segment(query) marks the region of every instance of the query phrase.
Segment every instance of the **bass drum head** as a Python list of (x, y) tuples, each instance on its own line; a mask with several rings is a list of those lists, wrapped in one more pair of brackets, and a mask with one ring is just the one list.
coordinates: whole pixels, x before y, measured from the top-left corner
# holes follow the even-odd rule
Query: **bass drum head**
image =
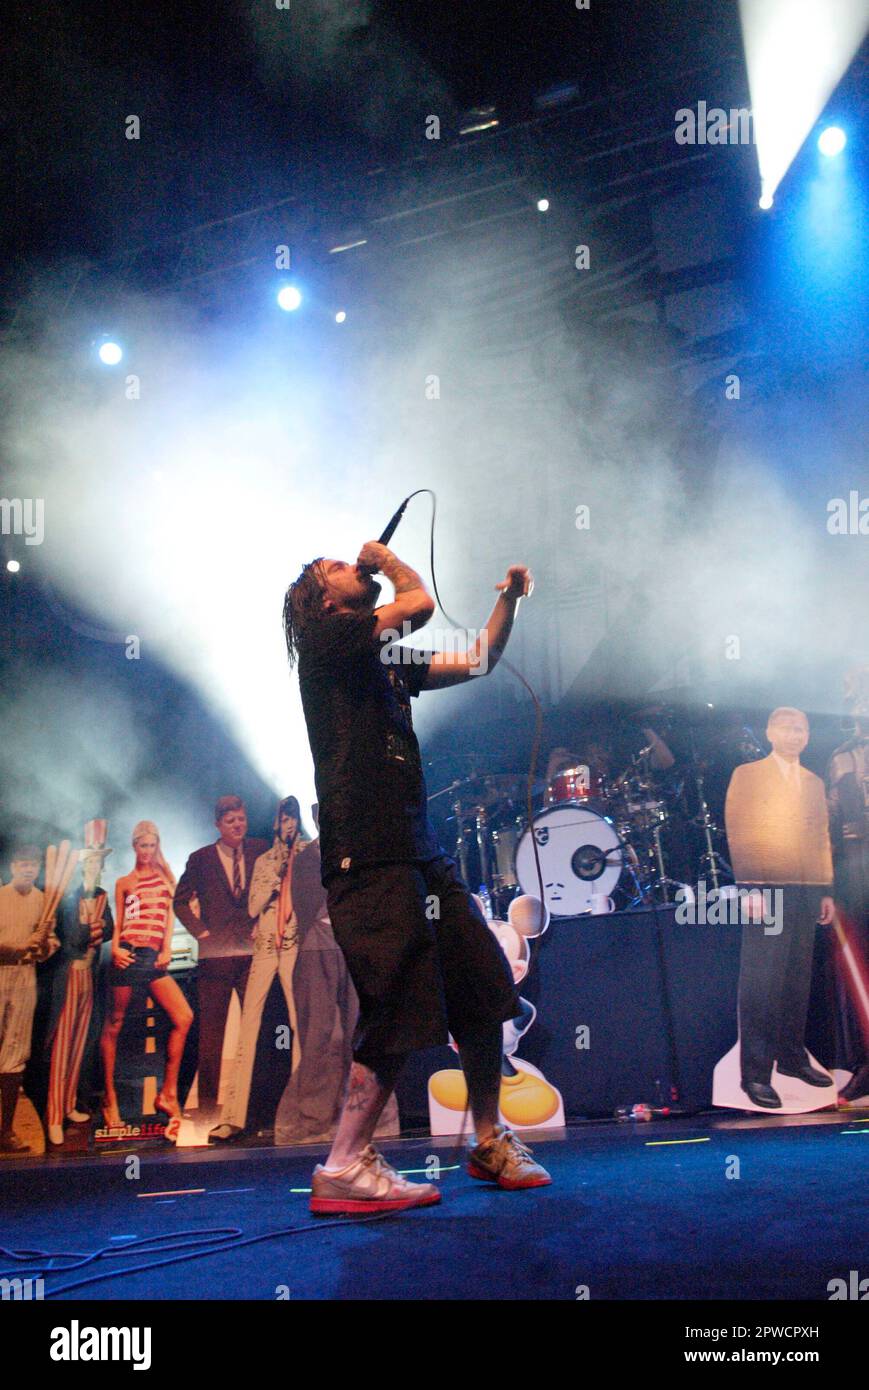
[(532, 835), (537, 844), (544, 886), (545, 903), (553, 917), (570, 917), (590, 913), (592, 895), (611, 895), (620, 878), (624, 863), (624, 853), (618, 836), (610, 821), (587, 807), (577, 804), (562, 804), (544, 810), (536, 816), (532, 826), (520, 839), (516, 855), (516, 870), (521, 891), (539, 898), (539, 887)]

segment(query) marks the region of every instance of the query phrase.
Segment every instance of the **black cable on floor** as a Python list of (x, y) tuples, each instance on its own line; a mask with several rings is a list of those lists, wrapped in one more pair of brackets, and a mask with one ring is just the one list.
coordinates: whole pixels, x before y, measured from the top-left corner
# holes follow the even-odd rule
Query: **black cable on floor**
[[(201, 1231), (181, 1231), (167, 1237), (149, 1237), (121, 1246), (105, 1247), (81, 1258), (79, 1265), (65, 1266), (63, 1271), (49, 1268), (27, 1272), (27, 1278), (44, 1278), (49, 1275), (84, 1267), (100, 1259), (123, 1255), (129, 1250), (169, 1239), (191, 1236), (197, 1238), (187, 1244), (199, 1244), (202, 1240), (226, 1242), (221, 1244), (211, 1243), (208, 1249), (200, 1249), (120, 1270), (105, 1271), (45, 1291), (44, 1298), (48, 1299), (104, 1280), (124, 1278), (135, 1273), (149, 1271), (227, 1251), (232, 1251), (268, 1240), (339, 1226), (345, 1228), (373, 1223), (408, 1215), (412, 1208), (404, 1208), (398, 1211), (387, 1211), (357, 1218), (339, 1217), (328, 1220), (319, 1220), (304, 1226), (282, 1228), (250, 1237), (225, 1241), (226, 1234), (241, 1237), (240, 1228), (217, 1228)], [(13, 1259), (41, 1258), (49, 1261), (70, 1256), (41, 1251), (17, 1252), (0, 1247), (0, 1255)], [(174, 1249), (177, 1245), (171, 1244), (164, 1248)]]

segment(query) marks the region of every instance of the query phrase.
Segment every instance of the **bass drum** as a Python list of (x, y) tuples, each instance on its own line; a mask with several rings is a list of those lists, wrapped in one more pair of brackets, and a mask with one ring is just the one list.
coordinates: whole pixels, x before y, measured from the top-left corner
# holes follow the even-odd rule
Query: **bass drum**
[(591, 913), (592, 895), (611, 895), (620, 878), (625, 862), (624, 850), (616, 830), (608, 819), (582, 804), (562, 804), (544, 809), (536, 816), (532, 826), (520, 839), (516, 855), (517, 878), (522, 892), (538, 898), (540, 891), (534, 849), (536, 840), (543, 879), (545, 903), (553, 917), (570, 917)]

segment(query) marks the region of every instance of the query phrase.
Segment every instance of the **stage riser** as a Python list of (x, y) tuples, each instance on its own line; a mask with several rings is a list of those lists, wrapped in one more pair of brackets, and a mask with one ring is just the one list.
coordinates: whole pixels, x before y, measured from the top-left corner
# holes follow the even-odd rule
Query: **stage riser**
[[(537, 1019), (520, 1044), (518, 1056), (534, 1064), (562, 1094), (567, 1117), (612, 1115), (617, 1106), (641, 1101), (658, 1102), (658, 1081), (665, 1097), (671, 1073), (661, 968), (657, 940), (661, 940), (681, 1084), (681, 1104), (694, 1108), (710, 1104), (713, 1067), (735, 1040), (740, 927), (678, 924), (673, 907), (595, 917), (554, 919), (544, 938), (532, 945), (532, 968), (519, 989), (538, 1009)], [(398, 1093), (404, 1120), (427, 1117), (426, 1085), (428, 1076), (441, 1066), (456, 1065), (456, 1055), (445, 1048), (431, 1050), (410, 1061)], [(588, 1048), (577, 1048), (577, 1028), (588, 1027)]]

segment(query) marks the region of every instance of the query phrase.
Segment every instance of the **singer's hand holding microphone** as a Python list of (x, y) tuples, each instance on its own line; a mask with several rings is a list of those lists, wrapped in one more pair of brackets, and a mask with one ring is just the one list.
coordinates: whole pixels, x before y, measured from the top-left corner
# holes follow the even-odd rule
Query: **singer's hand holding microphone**
[(357, 567), (370, 573), (385, 572), (389, 561), (396, 558), (391, 550), (384, 544), (379, 541), (372, 540), (365, 543), (362, 547), (357, 558)]
[(366, 542), (363, 546), (357, 559), (357, 568), (366, 570), (370, 573), (381, 571), (388, 574), (386, 567), (390, 561), (397, 563), (397, 557), (387, 547), (398, 525), (411, 498), (412, 494), (404, 499), (385, 527), (378, 540)]
[[(410, 500), (417, 493), (412, 493), (401, 504), (386, 526), (379, 539), (366, 542), (362, 547), (357, 558), (357, 569), (371, 575), (380, 571), (394, 582), (401, 570), (406, 569), (388, 546)], [(533, 593), (534, 583), (530, 570), (525, 565), (510, 565), (505, 580), (495, 586), (504, 599), (514, 602)], [(410, 570), (410, 575), (416, 580), (416, 576)]]

